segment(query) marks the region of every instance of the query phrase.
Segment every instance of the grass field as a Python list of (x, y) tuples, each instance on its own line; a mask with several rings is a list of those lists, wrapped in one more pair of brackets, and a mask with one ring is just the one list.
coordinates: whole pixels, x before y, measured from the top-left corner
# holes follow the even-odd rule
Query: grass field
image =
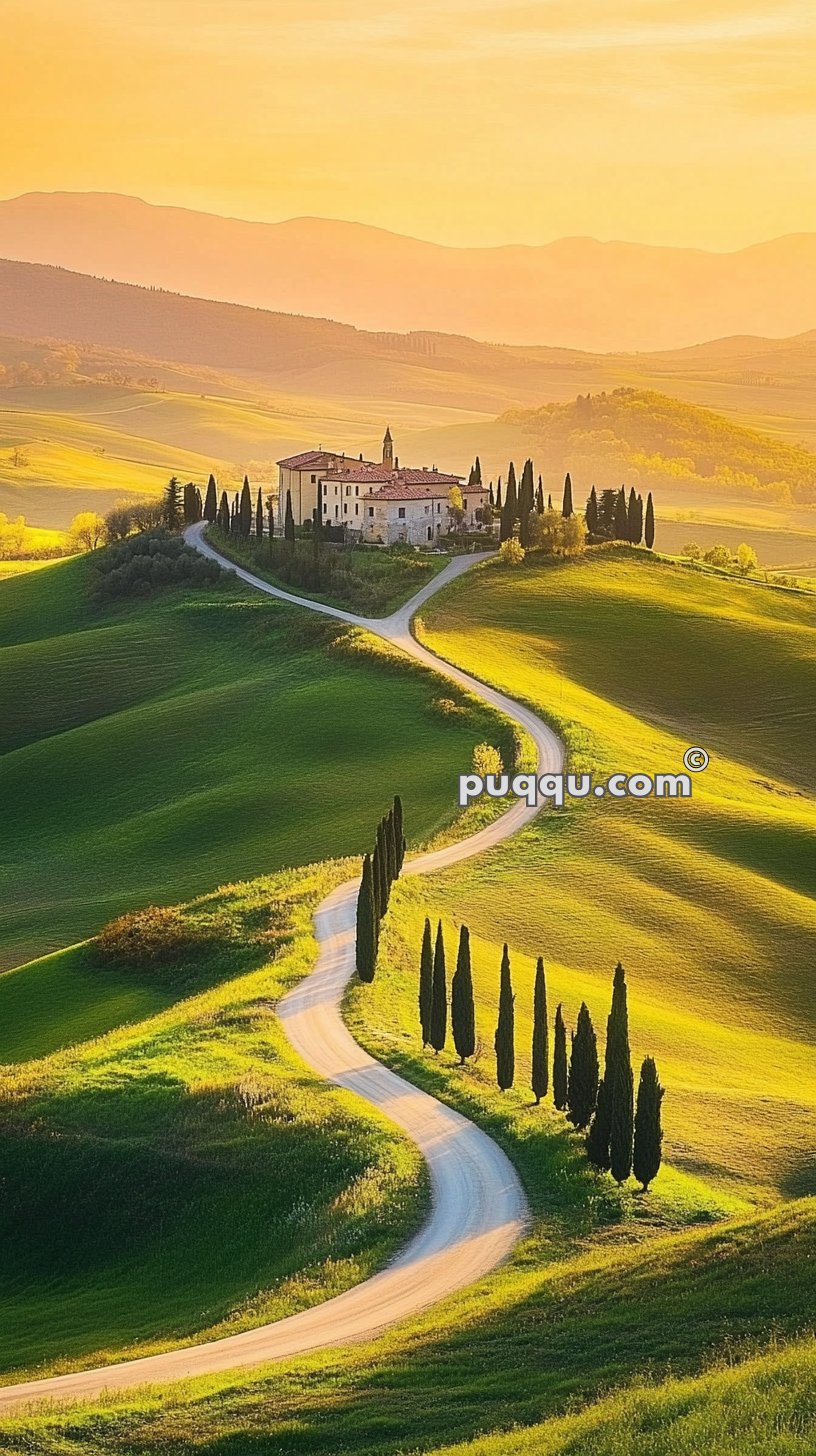
[(310, 1076), (289, 1048), (274, 1014), (276, 1000), (311, 965), (315, 952), (310, 916), (319, 900), (352, 866), (339, 864), (290, 871), (207, 895), (187, 908), (184, 924), (214, 936), (167, 967), (125, 962), (112, 971), (100, 966), (92, 944), (0, 977), (4, 1058), (41, 1057), (5, 1070), (0, 1120), (3, 1191), (0, 1220), (5, 1256), (0, 1295), (0, 1371), (62, 1369), (239, 1330), (307, 1306), (360, 1280), (379, 1266), (420, 1217), (425, 1195), (419, 1156), (404, 1139), (350, 1097)]
[(10, 966), (74, 943), (123, 910), (185, 898), (221, 882), (327, 856), (362, 853), (394, 791), (403, 794), (409, 840), (420, 843), (456, 817), (457, 775), (470, 763), (475, 742), (511, 738), (491, 713), (469, 703), (461, 714), (445, 714), (438, 701), (451, 695), (435, 676), (367, 650), (366, 638), (229, 582), (209, 593), (172, 591), (150, 600), (97, 607), (86, 594), (88, 558), (78, 558), (0, 583), (0, 661), (6, 705), (0, 726), (0, 780), (6, 829), (13, 826), (2, 856), (3, 929), (0, 938), (0, 965)]

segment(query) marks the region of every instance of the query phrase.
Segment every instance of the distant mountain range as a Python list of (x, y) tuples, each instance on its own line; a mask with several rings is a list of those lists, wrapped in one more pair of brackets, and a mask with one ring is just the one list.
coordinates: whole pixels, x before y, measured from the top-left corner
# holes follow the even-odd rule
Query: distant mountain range
[(729, 334), (791, 335), (816, 327), (816, 234), (791, 235), (727, 254), (571, 237), (536, 247), (452, 248), (408, 238), (365, 225), (306, 217), (274, 224), (248, 222), (147, 203), (115, 194), (34, 193), (0, 203), (0, 256), (57, 265), (80, 272), (258, 308), (334, 319), (375, 331), (428, 331), (463, 334), (482, 340), (606, 351), (673, 349)]

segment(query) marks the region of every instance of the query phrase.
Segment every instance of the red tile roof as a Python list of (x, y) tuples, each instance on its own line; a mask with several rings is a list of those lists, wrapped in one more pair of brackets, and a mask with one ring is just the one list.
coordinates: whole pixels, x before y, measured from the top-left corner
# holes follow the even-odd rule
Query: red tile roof
[[(281, 467), (297, 470), (315, 468), (313, 469), (327, 470), (337, 467), (339, 462), (345, 461), (346, 457), (340, 452), (333, 452), (318, 450), (310, 450), (276, 462)], [(368, 462), (351, 461), (348, 463), (359, 466)]]

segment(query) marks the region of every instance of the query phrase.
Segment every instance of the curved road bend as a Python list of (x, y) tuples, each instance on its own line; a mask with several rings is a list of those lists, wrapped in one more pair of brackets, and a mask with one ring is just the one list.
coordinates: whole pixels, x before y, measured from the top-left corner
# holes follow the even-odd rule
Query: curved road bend
[[(257, 1328), (209, 1342), (94, 1369), (0, 1388), (0, 1410), (46, 1400), (92, 1399), (103, 1393), (261, 1364), (368, 1337), (428, 1307), (487, 1273), (507, 1256), (523, 1230), (527, 1213), (526, 1201), (514, 1168), (502, 1150), (478, 1127), (371, 1058), (352, 1038), (339, 1013), (343, 992), (354, 971), (354, 941), (357, 880), (332, 890), (314, 914), (319, 953), (315, 969), (279, 1003), (278, 1010), (290, 1043), (312, 1070), (363, 1098), (403, 1129), (419, 1148), (429, 1167), (432, 1193), (431, 1211), (423, 1227), (385, 1270), (320, 1305)], [(473, 693), (524, 728), (536, 742), (539, 773), (561, 770), (563, 745), (550, 728), (527, 709), (431, 653), (410, 635), (410, 618), (429, 597), (484, 556), (458, 557), (388, 619), (364, 618), (287, 593), (225, 560), (204, 539), (201, 523), (185, 532), (190, 544), (266, 594), (368, 629)], [(517, 802), (505, 814), (469, 838), (408, 860), (403, 873), (426, 874), (476, 855), (516, 833), (537, 811)]]

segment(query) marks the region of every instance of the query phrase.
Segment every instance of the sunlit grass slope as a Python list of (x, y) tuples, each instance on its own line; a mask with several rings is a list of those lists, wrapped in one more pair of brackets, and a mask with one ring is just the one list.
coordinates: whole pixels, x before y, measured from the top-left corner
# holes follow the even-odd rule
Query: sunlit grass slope
[[(812, 1049), (816, 1002), (810, 969), (814, 934), (814, 805), (805, 788), (812, 776), (813, 741), (809, 726), (816, 643), (811, 599), (701, 576), (629, 553), (599, 552), (572, 566), (482, 569), (428, 608), (423, 636), (435, 649), (541, 709), (561, 724), (577, 769), (678, 772), (685, 747), (699, 743), (711, 753), (711, 766), (695, 779), (691, 801), (598, 801), (544, 814), (530, 830), (476, 865), (436, 877), (428, 898), (492, 945), (493, 962), (504, 937), (525, 956), (546, 955), (554, 998), (564, 1000), (570, 1021), (585, 996), (601, 1029), (606, 1015), (611, 969), (620, 958), (629, 972), (635, 1050), (655, 1054), (670, 1090), (666, 1104), (667, 1152), (687, 1170), (805, 1192), (813, 1188), (812, 1148), (816, 1134), (816, 1063)], [(529, 963), (520, 972), (522, 1015), (529, 1000)]]
[(145, 602), (95, 606), (86, 594), (88, 559), (82, 558), (0, 583), (0, 668), (5, 696), (0, 732), (3, 819), (1, 964), (12, 965), (75, 942), (116, 913), (151, 902), (169, 903), (230, 878), (368, 849), (375, 824), (396, 791), (404, 796), (408, 834), (413, 843), (428, 837), (455, 816), (457, 775), (470, 763), (474, 743), (503, 734), (492, 714), (468, 704), (463, 713), (445, 714), (436, 704), (450, 693), (435, 676), (381, 655), (351, 632), (231, 582), (208, 593), (173, 591)]
[(17, 1002), (4, 998), (3, 1056), (45, 1051), (62, 1039), (93, 1038), (104, 1024), (136, 1022), (43, 1059), (6, 1068), (0, 1105), (1, 1234), (4, 1252), (0, 1296), (0, 1370), (63, 1368), (245, 1328), (316, 1302), (361, 1279), (378, 1266), (419, 1218), (425, 1191), (418, 1153), (358, 1101), (310, 1076), (289, 1047), (273, 1011), (280, 995), (314, 963), (311, 913), (351, 864), (292, 870), (209, 894), (188, 907), (185, 922), (214, 936), (170, 968), (122, 963), (115, 976), (99, 965), (93, 944), (9, 974)]

